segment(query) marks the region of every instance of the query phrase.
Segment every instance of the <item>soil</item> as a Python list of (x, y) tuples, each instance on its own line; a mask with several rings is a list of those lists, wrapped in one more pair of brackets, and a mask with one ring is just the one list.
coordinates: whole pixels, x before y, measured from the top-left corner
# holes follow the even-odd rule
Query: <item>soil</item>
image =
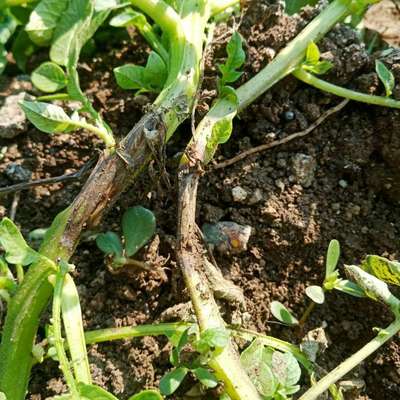
[[(342, 248), (341, 264), (357, 264), (367, 254), (377, 254), (399, 260), (400, 214), (400, 138), (400, 112), (351, 102), (343, 110), (329, 118), (308, 136), (248, 158), (222, 170), (208, 169), (201, 181), (198, 203), (198, 224), (232, 221), (253, 227), (247, 251), (239, 254), (214, 253), (223, 274), (244, 290), (249, 318), (246, 327), (296, 343), (300, 341), (299, 331), (274, 323), (269, 308), (271, 300), (281, 301), (299, 317), (309, 304), (304, 292), (308, 285), (322, 283), (326, 248), (332, 238), (339, 239)], [(77, 267), (74, 274), (81, 298), (85, 329), (132, 325), (164, 321), (170, 319), (168, 310), (189, 300), (175, 260), (174, 248), (176, 228), (176, 164), (167, 161), (167, 175), (159, 178), (161, 167), (155, 162), (120, 199), (115, 207), (104, 219), (99, 229), (118, 231), (122, 212), (129, 207), (139, 204), (153, 210), (157, 218), (157, 236), (138, 256), (165, 270), (167, 279), (155, 269), (154, 273), (140, 272), (128, 275), (112, 275), (106, 267), (103, 256), (89, 235), (85, 236), (72, 261)], [(219, 150), (215, 160), (222, 161), (250, 148), (304, 129), (340, 100), (288, 77), (275, 86), (244, 112), (236, 122), (231, 140)], [(127, 62), (143, 63), (148, 49), (136, 34), (132, 32), (133, 41), (126, 37), (104, 42), (94, 58), (88, 58), (81, 63), (80, 73), (86, 90), (120, 138), (136, 123), (152, 98), (119, 89), (113, 81), (112, 68)], [(142, 338), (90, 346), (89, 354), (94, 381), (123, 399), (144, 388), (155, 387), (169, 368), (169, 345), (164, 338)], [(374, 336), (373, 328), (387, 326), (392, 317), (383, 305), (364, 299), (355, 299), (341, 293), (328, 293), (326, 302), (315, 309), (306, 325), (306, 331), (324, 325), (330, 345), (318, 362), (325, 370), (330, 370)], [(78, 169), (96, 154), (99, 143), (85, 132), (73, 135), (45, 135), (30, 126), (25, 133), (13, 139), (0, 141), (4, 156), (0, 164), (0, 187), (13, 183), (4, 172), (8, 165), (15, 162), (30, 170), (34, 179), (60, 175)], [(247, 62), (242, 82), (258, 72), (318, 11), (308, 8), (298, 17), (285, 17), (280, 6), (263, 0), (251, 2), (241, 21), (240, 30), (247, 42)], [(338, 25), (319, 45), (323, 56), (336, 64), (325, 78), (336, 83), (374, 94), (384, 94), (374, 72), (375, 53), (369, 54), (354, 32), (346, 25)], [(365, 380), (365, 385), (360, 392), (345, 398), (381, 400), (400, 398), (400, 339), (396, 337), (353, 371), (345, 378)], [(21, 193), (15, 219), (25, 236), (33, 229), (49, 226), (54, 216), (69, 204), (82, 186), (82, 180), (71, 183), (37, 187)], [(232, 21), (218, 28), (215, 41), (205, 65), (204, 89), (200, 97), (197, 119), (206, 111), (215, 93), (216, 63), (224, 54), (228, 31), (232, 29)], [(47, 361), (34, 368), (28, 399), (41, 400), (62, 392), (64, 386), (55, 362)], [(189, 136), (190, 124), (185, 124), (166, 149), (170, 160), (182, 149)], [(386, 59), (400, 83), (400, 58), (395, 52)], [(10, 194), (1, 200), (0, 214), (8, 215), (14, 196)], [(238, 185), (248, 194), (242, 202), (234, 201), (231, 190)], [(2, 95), (8, 95), (16, 84), (16, 78), (7, 78), (3, 83)], [(307, 179), (295, 168), (299, 159), (308, 160)], [(43, 335), (48, 315), (44, 315), (39, 340)], [(394, 96), (400, 100), (400, 84), (394, 89)], [(26, 81), (22, 89), (32, 91)]]

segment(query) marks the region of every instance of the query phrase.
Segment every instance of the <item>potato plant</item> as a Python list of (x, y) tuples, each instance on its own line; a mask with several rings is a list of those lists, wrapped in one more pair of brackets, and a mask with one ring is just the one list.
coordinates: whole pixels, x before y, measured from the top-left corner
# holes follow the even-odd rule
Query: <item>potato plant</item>
[[(0, 224), (0, 242), (5, 254), (0, 260), (0, 299), (7, 303), (7, 314), (1, 334), (0, 355), (0, 400), (21, 400), (25, 398), (32, 366), (48, 357), (57, 359), (69, 392), (55, 398), (68, 400), (87, 399), (117, 399), (114, 395), (93, 384), (86, 349), (88, 344), (133, 337), (166, 335), (173, 345), (170, 358), (172, 369), (161, 379), (159, 390), (145, 390), (132, 396), (129, 400), (156, 400), (174, 394), (188, 375), (198, 382), (191, 390), (196, 397), (207, 396), (207, 390), (221, 388), (218, 394), (220, 400), (288, 399), (299, 390), (302, 371), (310, 378), (312, 385), (300, 398), (304, 400), (315, 399), (326, 390), (340, 398), (334, 383), (400, 330), (399, 301), (390, 291), (386, 283), (400, 284), (400, 264), (375, 256), (368, 256), (361, 266), (345, 266), (349, 280), (340, 278), (338, 269), (339, 243), (332, 240), (327, 253), (325, 279), (321, 286), (308, 287), (306, 294), (316, 303), (323, 303), (326, 292), (335, 289), (357, 297), (370, 297), (387, 305), (394, 313), (394, 322), (354, 355), (315, 383), (316, 367), (297, 346), (278, 339), (226, 324), (221, 315), (215, 295), (227, 281), (207, 265), (212, 265), (196, 226), (195, 216), (197, 189), (202, 169), (211, 162), (218, 147), (230, 139), (235, 117), (276, 83), (290, 74), (314, 87), (347, 99), (400, 109), (400, 103), (391, 97), (394, 84), (394, 76), (380, 60), (376, 61), (376, 70), (387, 96), (369, 95), (331, 84), (321, 78), (333, 65), (322, 59), (317, 44), (339, 21), (359, 19), (370, 4), (369, 0), (333, 0), (260, 72), (237, 88), (246, 56), (243, 38), (235, 31), (226, 48), (225, 62), (218, 65), (218, 94), (210, 109), (197, 125), (180, 161), (178, 171), (177, 260), (191, 299), (196, 321), (84, 331), (79, 296), (70, 271), (80, 267), (69, 263), (85, 225), (95, 225), (176, 131), (179, 126), (192, 115), (202, 78), (202, 62), (215, 25), (224, 16), (234, 13), (240, 5), (238, 0), (1, 0), (0, 69), (6, 66), (6, 50), (12, 41), (11, 50), (18, 65), (24, 69), (27, 57), (40, 48), (46, 50), (49, 58), (32, 72), (31, 81), (44, 94), (33, 100), (21, 102), (20, 106), (32, 124), (46, 134), (78, 134), (81, 129), (95, 134), (104, 144), (104, 149), (85, 185), (70, 206), (55, 217), (38, 250), (29, 246), (14, 223), (5, 217)], [(124, 139), (118, 140), (107, 123), (81, 88), (78, 67), (81, 54), (93, 36), (105, 24), (122, 29), (135, 27), (152, 48), (145, 65), (125, 64), (114, 69), (115, 80), (122, 88), (136, 93), (151, 92), (157, 95), (152, 105)], [(122, 238), (113, 232), (100, 233), (95, 240), (113, 269), (131, 266), (147, 269), (152, 267), (132, 258), (149, 241), (156, 231), (155, 217), (150, 210), (138, 206), (126, 211), (122, 218)], [(36, 343), (39, 318), (52, 298), (51, 318), (45, 345)], [(289, 326), (300, 323), (281, 303), (272, 302), (272, 314)], [(295, 13), (308, 2), (287, 1), (286, 9), (289, 14)], [(80, 108), (69, 116), (60, 102), (79, 102)], [(239, 355), (234, 342), (235, 336), (252, 343)], [(26, 19), (18, 19), (22, 8)], [(21, 49), (22, 40), (30, 45)]]

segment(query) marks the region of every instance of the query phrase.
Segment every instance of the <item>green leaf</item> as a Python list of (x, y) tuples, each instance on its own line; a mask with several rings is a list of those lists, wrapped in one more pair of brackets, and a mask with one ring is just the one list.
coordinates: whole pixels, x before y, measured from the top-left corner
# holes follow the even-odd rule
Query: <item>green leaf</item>
[(307, 287), (305, 291), (307, 296), (314, 302), (318, 304), (323, 304), (325, 300), (325, 294), (323, 288), (319, 286), (315, 285)]
[(122, 220), (122, 228), (125, 241), (125, 248), (126, 256), (129, 257), (133, 255), (151, 239), (155, 232), (156, 228), (156, 222), (154, 214), (149, 210), (141, 206), (137, 206), (127, 210), (124, 214)]
[(20, 30), (17, 35), (13, 43), (11, 51), (18, 67), (25, 72), (27, 62), (30, 56), (34, 53), (37, 48), (35, 44), (33, 43), (25, 30)]
[(128, 400), (163, 400), (163, 398), (159, 392), (155, 390), (145, 390), (135, 395), (131, 396)]
[(8, 61), (7, 60), (7, 52), (5, 48), (4, 47), (0, 45), (0, 74), (2, 74), (4, 70), (7, 65)]
[(167, 396), (173, 394), (178, 388), (181, 384), (188, 373), (188, 368), (181, 367), (172, 370), (161, 378), (160, 383), (160, 390), (163, 395)]
[(312, 73), (319, 75), (325, 74), (327, 72), (333, 67), (332, 63), (328, 61), (318, 61), (318, 62), (314, 64), (304, 63), (302, 64), (302, 68)]
[(179, 341), (175, 348), (172, 350), (170, 358), (171, 364), (174, 366), (178, 366), (180, 363), (180, 353), (184, 347), (189, 341), (189, 337), (190, 328), (189, 328), (184, 331), (180, 337)]
[(7, 400), (7, 399), (6, 395), (2, 392), (0, 392), (0, 400)]
[(318, 46), (312, 41), (308, 44), (306, 52), (306, 62), (312, 65), (314, 65), (319, 61), (320, 57), (320, 52)]
[(167, 68), (164, 62), (160, 56), (156, 52), (152, 51), (149, 56), (145, 69), (144, 68), (143, 76), (147, 89), (154, 92), (160, 92), (162, 89), (167, 78)]
[(274, 317), (278, 319), (280, 321), (286, 324), (291, 325), (297, 325), (298, 321), (283, 304), (277, 301), (273, 301), (271, 304), (271, 311)]
[(14, 33), (17, 27), (17, 22), (15, 18), (6, 10), (1, 10), (0, 13), (0, 44), (3, 45), (7, 44), (8, 41)]
[[(211, 109), (207, 115), (204, 127), (208, 134), (206, 147), (205, 164), (209, 163), (213, 158), (219, 144), (226, 143), (230, 138), (233, 128), (233, 120), (237, 114), (238, 107), (237, 102), (237, 97), (234, 89), (225, 86), (223, 89), (223, 93), (229, 92), (225, 97), (224, 95), (222, 102), (217, 103), (217, 105)], [(222, 108), (223, 113), (219, 112)]]
[(285, 0), (285, 11), (288, 15), (292, 15), (299, 12), (302, 8), (308, 5), (312, 6), (316, 5), (317, 1), (318, 0)]
[(341, 279), (335, 282), (334, 289), (335, 289), (348, 294), (355, 297), (362, 298), (366, 296), (365, 293), (362, 288), (353, 282), (346, 280)]
[(215, 375), (205, 368), (200, 367), (195, 369), (192, 372), (201, 383), (203, 385), (207, 388), (213, 388), (217, 386), (218, 384), (218, 380)]
[(44, 62), (32, 72), (31, 77), (32, 83), (40, 90), (47, 93), (52, 93), (60, 90), (67, 85), (67, 78), (63, 70), (60, 66), (53, 62)]
[(130, 8), (126, 8), (119, 14), (113, 17), (110, 21), (110, 25), (116, 27), (122, 27), (133, 26), (142, 27), (146, 25), (147, 21), (145, 15)]
[(6, 252), (5, 258), (8, 263), (15, 264), (21, 264), (24, 266), (28, 265), (34, 262), (39, 259), (40, 255), (35, 251), (28, 246), (16, 225), (11, 220), (7, 218), (3, 218), (0, 224), (0, 243)]
[(375, 255), (368, 255), (365, 260), (361, 265), (364, 270), (382, 280), (388, 283), (400, 286), (400, 263), (396, 261), (391, 261), (386, 258)]
[(94, 0), (94, 3), (95, 11), (103, 11), (117, 9), (123, 7), (130, 4), (130, 2), (125, 0)]
[(77, 129), (76, 122), (69, 118), (62, 108), (49, 103), (37, 102), (33, 102), (22, 100), (20, 105), (27, 117), (34, 126), (40, 130), (47, 133), (58, 133), (65, 132)]
[(339, 260), (340, 254), (340, 245), (338, 241), (336, 240), (331, 240), (329, 245), (328, 248), (326, 256), (326, 268), (325, 279), (329, 279), (329, 277), (335, 270), (337, 266)]
[(199, 353), (204, 354), (210, 351), (217, 354), (223, 350), (227, 345), (229, 341), (230, 336), (229, 331), (223, 328), (211, 328), (201, 332), (199, 340), (195, 344), (196, 349)]
[(100, 234), (96, 237), (96, 243), (99, 249), (108, 255), (123, 256), (123, 249), (121, 241), (118, 235), (113, 232), (108, 232)]
[(25, 28), (32, 42), (40, 46), (46, 46), (50, 44), (53, 37), (54, 30), (59, 22), (63, 20), (68, 3), (68, 0), (41, 0), (30, 15), (29, 21)]
[(278, 380), (280, 384), (284, 387), (290, 387), (298, 383), (301, 376), (301, 369), (298, 362), (294, 356), (290, 353), (283, 353), (278, 351), (274, 351), (272, 355), (272, 363), (271, 365), (273, 374)]
[(232, 83), (239, 79), (242, 74), (242, 72), (236, 70), (243, 65), (245, 61), (246, 55), (243, 49), (243, 38), (239, 33), (235, 31), (232, 36), (227, 46), (227, 59), (225, 63), (221, 65), (217, 65), (222, 75), (220, 85), (222, 87), (226, 85), (226, 83)]
[(133, 64), (126, 64), (119, 67), (114, 68), (114, 74), (118, 85), (122, 88), (126, 90), (131, 90), (129, 89), (135, 90), (144, 88), (145, 84), (143, 75), (144, 71), (144, 67), (140, 66), (137, 66)]
[(395, 79), (393, 73), (388, 69), (384, 63), (379, 60), (375, 60), (375, 68), (379, 78), (385, 87), (386, 95), (388, 97), (392, 95), (392, 92), (395, 85)]
[(245, 369), (251, 380), (261, 395), (267, 397), (273, 396), (276, 391), (278, 384), (278, 382), (274, 375), (270, 366), (272, 361), (272, 350), (267, 349), (259, 339), (256, 339), (243, 351), (240, 357), (240, 362)]
[(105, 390), (95, 385), (89, 385), (81, 383), (78, 383), (78, 388), (80, 395), (90, 400), (118, 400), (117, 398)]

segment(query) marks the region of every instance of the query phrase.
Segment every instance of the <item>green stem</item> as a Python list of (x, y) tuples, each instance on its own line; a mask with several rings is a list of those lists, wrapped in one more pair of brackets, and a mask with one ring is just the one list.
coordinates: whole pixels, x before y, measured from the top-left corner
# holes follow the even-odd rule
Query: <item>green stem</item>
[(64, 100), (70, 100), (70, 97), (68, 93), (59, 93), (55, 94), (47, 95), (40, 96), (35, 99), (38, 101), (45, 101)]
[(136, 7), (140, 9), (154, 20), (154, 22), (160, 26), (168, 35), (171, 35), (181, 23), (181, 19), (174, 9), (162, 0), (131, 0), (131, 4)]
[(78, 291), (72, 278), (69, 274), (67, 274), (64, 281), (64, 285), (62, 289), (62, 296), (61, 303), (63, 320), (65, 333), (67, 339), (69, 351), (76, 381), (86, 384), (91, 384), (92, 382), (84, 335), (83, 323)]
[(361, 349), (346, 360), (320, 380), (305, 393), (301, 396), (299, 400), (311, 400), (315, 399), (329, 388), (330, 385), (336, 382), (363, 361), (397, 333), (400, 331), (400, 318), (396, 318), (394, 322), (385, 329), (381, 330), (379, 334)]
[(314, 309), (316, 304), (317, 303), (311, 302), (310, 303), (303, 314), (299, 321), (299, 327), (302, 328), (306, 322), (309, 316)]
[(240, 4), (240, 0), (214, 0), (211, 5), (211, 14), (214, 16), (223, 12), (227, 9), (229, 8)]
[(305, 56), (306, 50), (310, 42), (316, 42), (322, 38), (333, 26), (349, 14), (349, 8), (350, 0), (335, 0), (330, 4), (299, 33), (268, 65), (255, 76), (239, 88), (237, 89), (237, 93), (239, 100), (239, 109), (242, 110), (250, 104), (277, 82), (287, 75), (293, 72), (303, 60)]
[(63, 265), (56, 275), (56, 279), (54, 291), (52, 311), (52, 318), (53, 334), (54, 346), (56, 350), (61, 371), (62, 370), (65, 380), (74, 399), (79, 400), (79, 393), (64, 347), (64, 339), (62, 338), (61, 327), (61, 308), (63, 287), (66, 275), (68, 271)]
[(16, 268), (17, 280), (20, 285), (23, 282), (24, 278), (24, 270), (22, 265), (20, 264), (18, 264), (14, 267)]
[(364, 103), (387, 107), (400, 109), (400, 102), (390, 98), (378, 96), (370, 95), (358, 92), (335, 85), (323, 80), (318, 78), (314, 75), (307, 72), (303, 68), (299, 68), (292, 72), (292, 73), (296, 78), (316, 88), (329, 93), (333, 94), (337, 96)]
[(91, 124), (81, 121), (72, 121), (74, 122), (70, 124), (72, 124), (83, 129), (85, 129), (90, 131), (94, 133), (97, 137), (103, 141), (107, 148), (114, 148), (116, 144), (115, 140), (112, 134), (110, 134), (107, 130), (103, 129), (101, 129)]
[(149, 44), (152, 48), (152, 49), (158, 53), (165, 63), (167, 66), (169, 62), (169, 56), (168, 52), (163, 45), (159, 39), (159, 38), (154, 32), (151, 25), (147, 22), (145, 23), (147, 24), (139, 24), (135, 25), (138, 29), (141, 34)]

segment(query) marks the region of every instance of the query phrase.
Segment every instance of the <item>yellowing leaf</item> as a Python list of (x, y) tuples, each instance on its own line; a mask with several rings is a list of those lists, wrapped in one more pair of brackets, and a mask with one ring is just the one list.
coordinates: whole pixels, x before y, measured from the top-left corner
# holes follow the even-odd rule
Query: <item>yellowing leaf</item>
[(362, 263), (361, 267), (367, 272), (388, 283), (400, 286), (400, 263), (395, 261), (391, 261), (383, 257), (375, 255), (367, 255), (366, 260)]

